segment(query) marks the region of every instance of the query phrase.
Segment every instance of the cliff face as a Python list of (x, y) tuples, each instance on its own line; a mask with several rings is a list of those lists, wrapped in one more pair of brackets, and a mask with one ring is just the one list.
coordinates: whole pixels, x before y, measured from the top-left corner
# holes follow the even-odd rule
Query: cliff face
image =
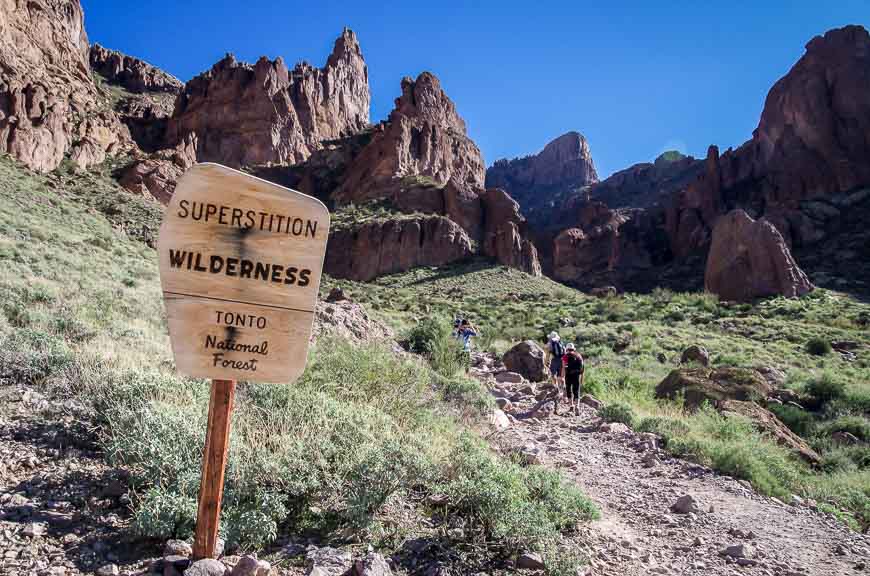
[(67, 153), (78, 166), (84, 167), (101, 162), (107, 154), (121, 151), (131, 145), (129, 133), (112, 112), (111, 107), (92, 81), (88, 61), (89, 44), (83, 25), (83, 13), (79, 0), (35, 0), (27, 2), (0, 0), (0, 153), (7, 153), (37, 171), (48, 171), (58, 166)]
[(98, 44), (94, 44), (89, 50), (89, 62), (92, 69), (110, 82), (135, 93), (152, 92), (164, 92), (174, 94), (178, 94), (184, 86), (182, 82), (173, 76), (139, 59), (121, 53), (117, 51), (107, 49)]
[(552, 216), (552, 207), (559, 205), (572, 192), (598, 181), (598, 176), (594, 166), (589, 145), (585, 137), (577, 132), (569, 132), (551, 141), (539, 154), (511, 160), (502, 159), (495, 162), (486, 172), (486, 187), (501, 187), (519, 202), (522, 212), (536, 225), (545, 225)]
[(368, 124), (370, 101), (367, 69), (355, 34), (346, 28), (335, 44), (324, 68), (315, 68), (303, 62), (289, 71), (281, 58), (271, 61), (263, 57), (254, 65), (238, 62), (230, 54), (214, 65), (212, 69), (188, 82), (178, 99), (166, 130), (165, 147), (172, 148), (194, 141), (196, 161), (214, 161), (233, 167), (278, 164), (293, 164), (303, 161), (326, 140), (334, 139), (361, 130)]
[(479, 148), (467, 137), (465, 122), (458, 114), (453, 103), (442, 89), (439, 81), (432, 73), (424, 72), (414, 80), (405, 77), (401, 84), (402, 95), (395, 100), (395, 107), (388, 120), (378, 126), (369, 143), (349, 167), (344, 181), (332, 196), (339, 205), (388, 196), (408, 178), (424, 179), (438, 186), (447, 186), (464, 192), (483, 190), (484, 164)]
[[(691, 267), (693, 277), (702, 274), (716, 223), (725, 213), (740, 207), (752, 217), (763, 217), (776, 227), (786, 242), (802, 259), (822, 245), (823, 240), (837, 234), (837, 242), (850, 246), (855, 244), (837, 233), (839, 223), (850, 226), (849, 212), (862, 213), (870, 201), (861, 190), (870, 186), (870, 37), (861, 26), (846, 26), (815, 38), (806, 45), (806, 54), (769, 91), (758, 127), (750, 140), (738, 148), (721, 153), (712, 145), (704, 162), (687, 162), (664, 180), (653, 178), (648, 189), (633, 200), (637, 177), (649, 170), (632, 168), (586, 190), (586, 196), (575, 195), (568, 201), (572, 220), (588, 201), (603, 200), (613, 209), (624, 203), (644, 208), (643, 218), (637, 214), (611, 227), (613, 235), (591, 234), (575, 220), (573, 226), (583, 232), (583, 242), (576, 232), (562, 237), (554, 252), (554, 274), (566, 281), (579, 284), (605, 270), (610, 281), (625, 286), (636, 286), (643, 273), (660, 278), (663, 267)], [(621, 238), (629, 225), (641, 243), (636, 248), (649, 252), (655, 265), (647, 272), (638, 272), (635, 259), (608, 258), (605, 265), (601, 259), (580, 267), (573, 264), (591, 255), (606, 253), (615, 233)], [(850, 270), (867, 270), (860, 262), (861, 252), (849, 249), (838, 256), (851, 258)], [(870, 277), (856, 277), (848, 280), (860, 290), (870, 291)]]

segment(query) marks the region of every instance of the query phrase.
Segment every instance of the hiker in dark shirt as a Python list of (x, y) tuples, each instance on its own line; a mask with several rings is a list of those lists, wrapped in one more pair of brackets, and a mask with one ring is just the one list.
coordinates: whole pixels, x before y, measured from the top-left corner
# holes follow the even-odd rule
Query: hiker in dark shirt
[(548, 343), (546, 351), (548, 358), (548, 362), (550, 377), (552, 382), (556, 387), (560, 391), (563, 384), (562, 375), (562, 370), (563, 358), (565, 354), (565, 349), (558, 333), (554, 331), (548, 335)]
[(573, 343), (570, 343), (565, 347), (566, 351), (563, 362), (563, 367), (562, 376), (565, 382), (566, 394), (575, 414), (579, 414), (579, 401), (580, 393), (585, 375), (585, 370), (584, 361)]

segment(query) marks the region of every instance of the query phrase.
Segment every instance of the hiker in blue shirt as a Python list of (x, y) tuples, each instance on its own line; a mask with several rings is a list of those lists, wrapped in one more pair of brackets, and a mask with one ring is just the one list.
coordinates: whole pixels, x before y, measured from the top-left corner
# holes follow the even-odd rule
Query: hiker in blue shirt
[(464, 351), (470, 353), (471, 349), (471, 338), (479, 335), (474, 326), (466, 319), (462, 319), (459, 327), (457, 331), (457, 336), (462, 342)]

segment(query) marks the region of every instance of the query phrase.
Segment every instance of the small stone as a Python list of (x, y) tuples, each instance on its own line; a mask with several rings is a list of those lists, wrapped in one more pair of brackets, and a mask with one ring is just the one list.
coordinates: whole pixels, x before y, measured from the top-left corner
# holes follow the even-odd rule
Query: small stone
[(604, 405), (604, 403), (593, 396), (588, 394), (583, 394), (580, 399), (580, 402), (596, 410), (600, 410)]
[(739, 558), (747, 558), (752, 555), (751, 553), (751, 549), (748, 545), (740, 543), (740, 544), (731, 545), (719, 552), (720, 555), (736, 559)]
[(213, 559), (203, 559), (192, 563), (184, 573), (184, 576), (223, 576), (226, 571), (226, 566), (222, 563)]
[(508, 412), (512, 410), (512, 403), (508, 398), (504, 398), (500, 397), (495, 399), (497, 405), (502, 411)]
[(103, 566), (99, 568), (96, 572), (97, 576), (118, 576), (120, 572), (119, 567), (115, 564), (111, 563)]
[(545, 568), (545, 565), (540, 555), (535, 553), (523, 553), (518, 558), (516, 564), (518, 568), (534, 570), (541, 570)]
[(168, 540), (164, 546), (163, 552), (164, 556), (171, 556), (175, 555), (188, 557), (192, 555), (192, 546), (188, 542), (181, 540)]
[(698, 508), (697, 503), (693, 497), (689, 495), (685, 495), (680, 497), (671, 505), (670, 510), (678, 514), (688, 514), (692, 513), (696, 514), (700, 513), (700, 509)]
[(522, 383), (523, 377), (519, 373), (507, 371), (496, 373), (495, 378), (496, 382), (501, 383)]
[(352, 576), (392, 576), (392, 571), (386, 559), (380, 554), (373, 552), (369, 552), (364, 559), (357, 560), (354, 564)]
[(46, 530), (46, 525), (42, 523), (31, 522), (26, 525), (22, 531), (22, 535), (29, 538), (37, 538), (41, 537), (45, 534)]

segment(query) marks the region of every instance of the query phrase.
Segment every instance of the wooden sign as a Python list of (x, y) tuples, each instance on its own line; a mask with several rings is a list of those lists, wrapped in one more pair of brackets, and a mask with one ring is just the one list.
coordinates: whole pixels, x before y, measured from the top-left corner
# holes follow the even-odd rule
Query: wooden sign
[(218, 164), (205, 163), (194, 166), (180, 179), (164, 216), (158, 241), (159, 267), (173, 351), (178, 372), (196, 377), (267, 382), (292, 382), (304, 369), (328, 236), (329, 212), (319, 200)]

